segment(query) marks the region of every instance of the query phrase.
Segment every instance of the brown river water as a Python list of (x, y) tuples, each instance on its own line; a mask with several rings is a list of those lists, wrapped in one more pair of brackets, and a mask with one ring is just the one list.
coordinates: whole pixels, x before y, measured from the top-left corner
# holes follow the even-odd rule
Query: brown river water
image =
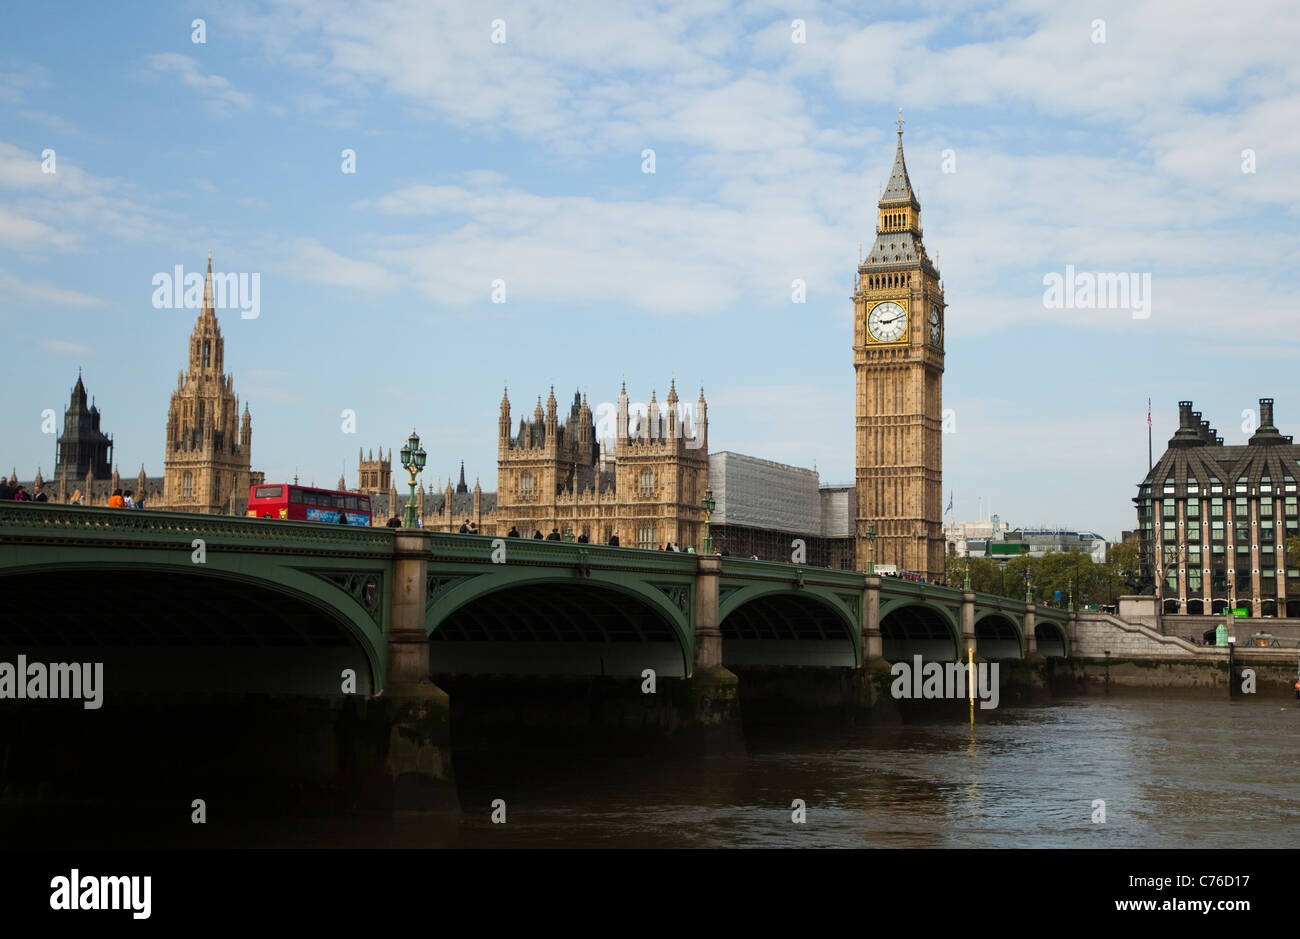
[[(1275, 695), (1251, 699), (1096, 696), (978, 713), (973, 730), (961, 714), (912, 718), (900, 725), (838, 730), (793, 726), (746, 733), (746, 755), (734, 759), (682, 760), (660, 757), (591, 758), (580, 753), (478, 754), (457, 757), (461, 819), (433, 824), (403, 819), (390, 823), (329, 822), (273, 841), (319, 846), (680, 848), (684, 847), (1129, 848), (1289, 848), (1300, 844), (1300, 708), (1294, 700)], [(495, 799), (505, 801), (505, 823), (490, 821)], [(793, 822), (794, 800), (804, 800), (806, 822)], [(1099, 798), (1105, 802), (1105, 821), (1094, 821)]]

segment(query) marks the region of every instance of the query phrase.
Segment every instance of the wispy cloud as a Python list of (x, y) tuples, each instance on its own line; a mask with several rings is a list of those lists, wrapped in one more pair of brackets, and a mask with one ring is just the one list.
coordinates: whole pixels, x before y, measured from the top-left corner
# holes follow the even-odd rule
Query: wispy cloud
[(309, 282), (366, 290), (388, 290), (395, 286), (394, 280), (384, 268), (378, 264), (348, 258), (326, 247), (311, 237), (292, 240), (287, 246), (287, 256), (283, 264), (287, 272)]
[(254, 102), (252, 96), (236, 89), (228, 79), (215, 73), (204, 74), (198, 62), (194, 58), (176, 53), (160, 53), (147, 56), (147, 61), (154, 72), (161, 76), (172, 76), (186, 86), (198, 92), (204, 97), (213, 113), (226, 116), (237, 110), (244, 111), (251, 109)]
[(0, 294), (7, 294), (31, 302), (83, 308), (99, 308), (107, 305), (103, 300), (80, 292), (69, 290), (49, 284), (25, 281), (8, 271), (0, 268)]
[(61, 355), (74, 356), (84, 358), (92, 356), (95, 352), (90, 347), (70, 341), (54, 339), (43, 339), (39, 344), (42, 349)]

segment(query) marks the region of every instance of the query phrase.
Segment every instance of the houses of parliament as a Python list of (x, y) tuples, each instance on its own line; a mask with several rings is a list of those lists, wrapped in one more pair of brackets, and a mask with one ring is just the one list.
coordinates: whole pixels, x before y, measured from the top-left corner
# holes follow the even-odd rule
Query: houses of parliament
[[(700, 546), (705, 522), (701, 500), (709, 487), (708, 410), (701, 388), (691, 420), (672, 381), (662, 408), (653, 393), (647, 414), (631, 414), (625, 385), (618, 395), (616, 431), (611, 440), (599, 440), (588, 400), (577, 392), (563, 415), (553, 389), (516, 423), (508, 393), (502, 395), (499, 412), (496, 492), (467, 487), (462, 463), (459, 481), (438, 492), (430, 485), (416, 489), (417, 513), (425, 529), (453, 532), (468, 524), (484, 535), (552, 533), (608, 544), (614, 535), (623, 547)], [(900, 118), (893, 167), (877, 206), (874, 243), (858, 266), (854, 293), (855, 463), (852, 550), (841, 562), (863, 569), (868, 557), (937, 579), (944, 574), (944, 544), (941, 527), (942, 393), (946, 307), (938, 270), (923, 245), (919, 202), (907, 175)], [(186, 367), (178, 375), (164, 424), (163, 476), (148, 477), (143, 467), (133, 482), (148, 508), (216, 514), (242, 514), (250, 485), (260, 484), (264, 475), (251, 469), (252, 417), (246, 403), (241, 412), (232, 375), (225, 372), (224, 342), (213, 305), (211, 261), (209, 257), (202, 307), (186, 348)], [(113, 442), (100, 427), (101, 416), (78, 376), (59, 441), (52, 499), (65, 502), (79, 489), (83, 504), (102, 505), (123, 483), (111, 461)], [(402, 515), (407, 497), (393, 480), (392, 450), (359, 454), (354, 490), (371, 496), (374, 525)]]

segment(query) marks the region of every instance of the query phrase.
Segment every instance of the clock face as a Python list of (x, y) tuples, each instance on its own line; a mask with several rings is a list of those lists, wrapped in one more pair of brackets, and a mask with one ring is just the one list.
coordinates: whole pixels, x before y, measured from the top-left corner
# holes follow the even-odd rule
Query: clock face
[(867, 327), (872, 337), (879, 342), (894, 342), (904, 335), (907, 325), (907, 312), (901, 305), (892, 301), (884, 301), (873, 307), (868, 316)]
[(942, 336), (941, 313), (938, 304), (932, 304), (930, 315), (930, 336), (932, 344), (936, 346), (940, 346)]

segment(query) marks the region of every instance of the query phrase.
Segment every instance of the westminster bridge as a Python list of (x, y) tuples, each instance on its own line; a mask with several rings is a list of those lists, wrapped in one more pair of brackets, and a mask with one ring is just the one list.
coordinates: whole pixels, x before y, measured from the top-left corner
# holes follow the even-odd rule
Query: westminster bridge
[[(610, 733), (624, 746), (642, 732), (715, 755), (740, 748), (741, 698), (750, 717), (774, 706), (782, 720), (792, 707), (870, 709), (887, 694), (889, 662), (920, 655), (926, 662), (965, 659), (972, 647), (981, 658), (1029, 660), (1072, 654), (1076, 614), (952, 588), (811, 566), (598, 545), (249, 518), (0, 502), (0, 661), (103, 663), (105, 710), (56, 711), (29, 700), (0, 731), (8, 778), (78, 779), (75, 753), (102, 752), (102, 763), (153, 781), (208, 758), (206, 773), (225, 774), (233, 764), (261, 767), (270, 754), (293, 749), (295, 760), (405, 807), (442, 806), (454, 791), (452, 740), (480, 740), (489, 718), (509, 730), (551, 722), (567, 735), (577, 726)], [(135, 739), (148, 727), (157, 746)], [(221, 756), (242, 747), (241, 761)]]
[(665, 678), (690, 678), (700, 671), (744, 666), (857, 668), (874, 659), (965, 660), (969, 647), (988, 660), (1070, 654), (1072, 616), (1066, 611), (954, 588), (856, 572), (726, 557), (560, 542), (177, 513), (8, 503), (0, 505), (0, 574), (5, 615), (0, 626), (0, 651), (61, 648), (102, 658), (122, 649), (145, 683), (182, 675), (184, 688), (219, 674), (223, 687), (337, 695), (341, 670), (352, 669), (358, 694), (376, 694), (392, 684), (428, 681), (430, 674), (641, 676), (646, 668)]

